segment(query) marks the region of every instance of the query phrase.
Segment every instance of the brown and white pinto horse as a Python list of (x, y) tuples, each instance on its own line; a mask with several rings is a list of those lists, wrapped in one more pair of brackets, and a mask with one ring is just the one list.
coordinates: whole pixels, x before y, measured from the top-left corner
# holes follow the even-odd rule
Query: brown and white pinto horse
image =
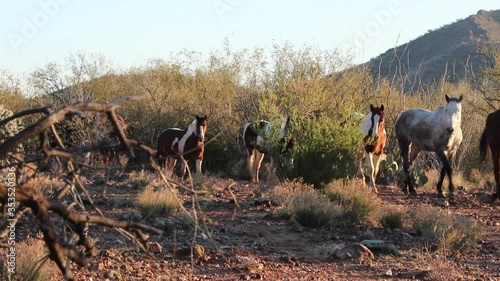
[(482, 161), (484, 161), (486, 157), (488, 144), (490, 149), (493, 163), (493, 170), (495, 178), (496, 186), (496, 192), (497, 193), (493, 194), (492, 201), (499, 199), (500, 201), (500, 109), (488, 115), (483, 133), (480, 142), (480, 156)]
[(362, 160), (365, 159), (365, 164), (372, 188), (373, 192), (378, 193), (375, 182), (375, 180), (379, 170), (380, 158), (384, 151), (387, 137), (385, 126), (385, 118), (384, 107), (383, 103), (380, 107), (375, 107), (370, 103), (370, 112), (366, 115), (364, 123), (360, 127), (364, 137), (364, 151), (359, 163), (360, 172), (364, 183), (364, 178), (365, 178), (362, 167)]
[(181, 173), (183, 179), (187, 169), (186, 164), (188, 160), (195, 159), (196, 161), (196, 174), (198, 178), (201, 176), (201, 168), (204, 157), (204, 141), (207, 129), (207, 116), (201, 117), (197, 115), (194, 121), (184, 130), (177, 128), (168, 128), (159, 135), (157, 146), (157, 154), (162, 168), (166, 166), (173, 170), (178, 159), (181, 160)]
[(246, 166), (250, 175), (252, 182), (257, 183), (259, 182), (259, 171), (265, 154), (269, 152), (270, 146), (274, 145), (270, 139), (272, 139), (272, 131), (278, 126), (278, 144), (280, 147), (280, 153), (286, 153), (293, 149), (295, 145), (295, 138), (292, 136), (287, 139), (286, 134), (289, 128), (290, 118), (286, 118), (277, 120), (271, 123), (271, 122), (264, 120), (260, 120), (257, 125), (257, 129), (252, 123), (246, 123), (243, 128), (243, 141), (247, 153)]

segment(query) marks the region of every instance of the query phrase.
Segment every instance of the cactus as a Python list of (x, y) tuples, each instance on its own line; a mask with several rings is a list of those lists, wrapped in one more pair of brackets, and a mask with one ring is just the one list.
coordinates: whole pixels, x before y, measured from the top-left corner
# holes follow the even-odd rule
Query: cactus
[[(384, 184), (388, 184), (396, 182), (403, 182), (406, 177), (403, 168), (401, 161), (401, 157), (395, 160), (393, 155), (387, 154), (382, 156), (379, 167), (379, 181)], [(410, 178), (411, 176), (412, 184), (416, 187), (422, 187), (428, 182), (428, 178), (426, 175), (424, 170), (417, 166), (413, 166), (415, 167), (411, 170)]]

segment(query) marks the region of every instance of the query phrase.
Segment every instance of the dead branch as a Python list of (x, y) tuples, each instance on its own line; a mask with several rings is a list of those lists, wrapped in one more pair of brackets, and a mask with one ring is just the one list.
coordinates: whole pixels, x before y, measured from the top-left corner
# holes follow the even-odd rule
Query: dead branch
[[(7, 215), (8, 221), (0, 230), (0, 239), (5, 240), (8, 234), (7, 224), (17, 223), (27, 210), (31, 210), (43, 234), (43, 239), (49, 251), (49, 258), (53, 260), (64, 275), (66, 280), (73, 280), (71, 269), (72, 262), (80, 266), (88, 265), (88, 258), (97, 255), (97, 248), (91, 243), (86, 234), (88, 225), (101, 225), (130, 233), (130, 237), (144, 249), (148, 249), (149, 237), (145, 232), (162, 235), (162, 231), (150, 226), (132, 222), (115, 220), (100, 216), (90, 216), (71, 209), (70, 205), (63, 204), (60, 200), (74, 186), (78, 186), (87, 196), (92, 204), (91, 198), (79, 178), (78, 173), (74, 166), (77, 154), (101, 150), (116, 147), (127, 150), (131, 156), (133, 152), (132, 147), (137, 147), (149, 154), (150, 161), (154, 164), (156, 151), (134, 140), (129, 140), (118, 123), (115, 111), (118, 105), (123, 101), (136, 99), (139, 97), (128, 97), (108, 103), (77, 103), (64, 107), (52, 112), (49, 106), (23, 111), (1, 121), (0, 124), (4, 124), (17, 118), (31, 114), (42, 113), (46, 115), (34, 123), (0, 145), (0, 154), (3, 158), (8, 156), (14, 158), (17, 162), (8, 164), (9, 167), (17, 167), (18, 172), (25, 164), (35, 161), (14, 156), (11, 151), (19, 144), (33, 138), (40, 137), (41, 144), (39, 148), (44, 154), (43, 158), (60, 157), (68, 160), (68, 166), (66, 184), (53, 198), (46, 198), (39, 189), (27, 186), (29, 179), (20, 183), (14, 188), (0, 184), (0, 200), (4, 207), (9, 207)], [(93, 145), (76, 147), (65, 147), (54, 128), (54, 124), (83, 111), (106, 112), (118, 136), (118, 142), (105, 144), (101, 143)], [(79, 239), (76, 244), (68, 243), (59, 233), (53, 222), (56, 216), (72, 225)], [(52, 148), (46, 144), (45, 135), (50, 128), (58, 143), (58, 147)], [(81, 207), (85, 209), (78, 194), (74, 199)], [(82, 251), (78, 246), (84, 246)]]

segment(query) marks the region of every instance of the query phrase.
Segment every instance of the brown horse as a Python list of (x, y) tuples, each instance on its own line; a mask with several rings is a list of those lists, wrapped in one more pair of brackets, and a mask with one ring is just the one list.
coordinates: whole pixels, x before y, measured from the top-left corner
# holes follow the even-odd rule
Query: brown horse
[(188, 160), (196, 159), (196, 173), (197, 177), (201, 176), (201, 167), (204, 156), (204, 140), (207, 129), (207, 116), (201, 117), (197, 115), (195, 120), (184, 130), (177, 128), (168, 128), (159, 135), (157, 146), (158, 153), (157, 155), (160, 161), (160, 166), (164, 167), (167, 166), (172, 170), (175, 166), (177, 160), (181, 160), (181, 174), (183, 179), (187, 168), (186, 164)]
[(259, 171), (265, 154), (268, 153), (269, 147), (275, 145), (272, 143), (273, 135), (273, 129), (278, 128), (277, 134), (278, 140), (278, 145), (282, 148), (278, 151), (283, 154), (292, 150), (295, 145), (295, 138), (292, 136), (286, 139), (286, 135), (290, 124), (290, 119), (289, 117), (282, 119), (271, 122), (261, 119), (255, 127), (252, 123), (246, 123), (243, 128), (243, 140), (247, 153), (246, 165), (249, 173), (252, 179), (252, 182), (257, 183), (259, 182)]
[(380, 107), (375, 107), (370, 103), (370, 112), (366, 115), (364, 123), (362, 124), (360, 128), (364, 136), (364, 156), (359, 159), (359, 167), (364, 183), (364, 176), (362, 166), (362, 159), (365, 158), (365, 166), (366, 166), (373, 192), (378, 193), (375, 183), (375, 179), (378, 173), (381, 155), (383, 154), (386, 143), (387, 136), (385, 128), (385, 118), (384, 107), (383, 103)]
[(490, 149), (493, 163), (495, 180), (496, 184), (496, 192), (493, 196), (492, 201), (499, 199), (500, 201), (500, 109), (488, 115), (484, 131), (480, 140), (480, 156), (482, 161), (484, 161), (486, 157), (488, 144)]

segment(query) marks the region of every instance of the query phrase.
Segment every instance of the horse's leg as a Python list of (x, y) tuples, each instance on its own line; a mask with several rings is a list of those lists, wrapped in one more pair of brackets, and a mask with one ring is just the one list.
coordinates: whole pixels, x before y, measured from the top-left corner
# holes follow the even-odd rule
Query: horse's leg
[(187, 161), (183, 158), (180, 159), (181, 169), (180, 173), (181, 177), (182, 182), (183, 181), (186, 173), (187, 165)]
[(373, 163), (373, 153), (370, 153), (366, 152), (365, 155), (365, 167), (367, 167), (367, 172), (370, 178), (370, 184), (375, 191), (376, 191), (373, 175), (374, 175), (375, 169)]
[(378, 193), (378, 191), (376, 187), (375, 182), (377, 175), (378, 175), (380, 162), (381, 154), (377, 155), (374, 154), (373, 157), (374, 170), (373, 175), (373, 186), (375, 193), (379, 194)]
[(168, 168), (172, 173), (173, 175), (175, 171), (175, 167), (177, 160), (176, 158), (171, 156), (167, 156), (167, 160), (166, 160)]
[(200, 158), (196, 159), (196, 182), (199, 183), (200, 183), (201, 179), (202, 171), (201, 167), (202, 165), (202, 161), (204, 161)]
[[(409, 167), (412, 166), (414, 161), (418, 156), (420, 152), (420, 149), (413, 145), (411, 145), (410, 153), (409, 158)], [(413, 186), (410, 172), (408, 167), (407, 178), (409, 189), (409, 193), (413, 195), (417, 195), (417, 193), (414, 187)]]
[(247, 154), (246, 165), (247, 170), (252, 181), (254, 180), (254, 164), (255, 150), (251, 149), (247, 149)]
[[(398, 138), (398, 142), (400, 150), (400, 154), (403, 159), (403, 169), (406, 176), (408, 174), (409, 166), (408, 156), (409, 154), (409, 143), (404, 140), (400, 138)], [(405, 194), (408, 193), (408, 187), (407, 180), (405, 180), (403, 184), (403, 186), (402, 190)]]
[(454, 193), (454, 187), (452, 179), (452, 170), (449, 159), (453, 158), (452, 157), (451, 155), (449, 158), (443, 150), (437, 150), (436, 153), (438, 157), (441, 161), (443, 166), (440, 175), (440, 177), (437, 184), (437, 188), (438, 196), (440, 197), (444, 197), (442, 189), (442, 186), (445, 173), (448, 177), (449, 181), (449, 191), (448, 189), (449, 196), (451, 201), (453, 201)]
[(264, 153), (263, 153), (259, 151), (255, 151), (255, 156), (254, 171), (254, 182), (258, 183), (259, 181), (259, 173), (264, 156)]
[(492, 156), (493, 165), (494, 169), (494, 173), (496, 185), (496, 194), (493, 194), (492, 202), (493, 201), (497, 200), (495, 199), (500, 199), (500, 151), (499, 147), (492, 145), (490, 145), (490, 149)]
[(365, 180), (365, 178), (363, 166), (363, 160), (365, 160), (365, 154), (364, 152), (362, 153), (358, 153), (357, 156), (358, 172), (360, 177), (361, 177), (363, 185), (366, 185)]

